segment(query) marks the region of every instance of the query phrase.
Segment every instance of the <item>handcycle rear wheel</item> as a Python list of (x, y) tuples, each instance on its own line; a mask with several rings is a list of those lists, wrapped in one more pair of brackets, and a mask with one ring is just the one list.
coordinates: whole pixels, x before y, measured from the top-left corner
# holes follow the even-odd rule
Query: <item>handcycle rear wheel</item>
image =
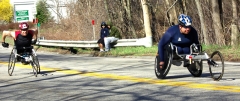
[(224, 73), (224, 59), (222, 55), (219, 51), (214, 51), (216, 52), (213, 52), (210, 58), (211, 60), (215, 65), (209, 64), (208, 62), (209, 68), (209, 69), (211, 76), (215, 81), (219, 81), (222, 77)]
[(155, 74), (158, 79), (164, 79), (168, 73), (171, 67), (173, 56), (171, 51), (167, 50), (165, 50), (166, 55), (165, 53), (164, 56), (165, 54), (164, 59), (165, 57), (164, 62), (164, 64), (161, 70), (157, 70), (160, 68), (159, 64), (160, 62), (158, 58), (158, 56), (156, 56), (155, 61)]
[(195, 77), (200, 77), (202, 73), (202, 67), (203, 69), (202, 61), (194, 61), (194, 63), (193, 63), (187, 67), (187, 68), (191, 74)]
[(12, 49), (9, 59), (8, 66), (8, 72), (9, 76), (12, 76), (12, 72), (13, 73), (16, 61), (15, 53), (15, 49)]

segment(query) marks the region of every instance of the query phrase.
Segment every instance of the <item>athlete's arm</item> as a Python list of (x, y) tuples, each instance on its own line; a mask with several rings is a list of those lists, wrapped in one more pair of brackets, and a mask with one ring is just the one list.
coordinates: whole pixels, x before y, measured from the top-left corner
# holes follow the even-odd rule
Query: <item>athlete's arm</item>
[(15, 39), (15, 31), (3, 31), (2, 38), (2, 42), (5, 42), (6, 37), (9, 36)]
[(196, 34), (195, 38), (194, 41), (195, 39), (195, 44), (200, 44), (198, 37), (198, 34)]
[(36, 28), (37, 29), (32, 29), (33, 33), (33, 39), (36, 40), (38, 36), (38, 29)]
[(198, 35), (197, 31), (193, 28), (193, 35), (194, 33), (193, 39), (195, 40), (193, 40), (195, 44), (200, 44), (198, 37)]
[(172, 32), (173, 31), (167, 30), (165, 34), (163, 36), (159, 42), (158, 47), (158, 52), (160, 60), (160, 61), (164, 61), (164, 49), (165, 45), (171, 41), (172, 33)]

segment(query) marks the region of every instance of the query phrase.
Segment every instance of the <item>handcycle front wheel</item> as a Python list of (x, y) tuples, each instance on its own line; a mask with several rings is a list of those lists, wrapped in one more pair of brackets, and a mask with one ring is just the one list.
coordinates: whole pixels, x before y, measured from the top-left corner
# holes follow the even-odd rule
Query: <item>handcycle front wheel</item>
[(222, 77), (224, 73), (224, 59), (222, 55), (219, 51), (214, 51), (216, 52), (213, 52), (211, 56), (209, 62), (208, 60), (209, 69), (211, 76), (215, 81), (219, 81)]
[(37, 73), (39, 74), (41, 70), (40, 69), (40, 65), (38, 59), (38, 57), (37, 56), (33, 56), (33, 61), (36, 65), (37, 69)]
[(15, 49), (12, 49), (9, 59), (8, 66), (8, 72), (9, 76), (12, 76), (12, 72), (13, 73), (16, 61), (15, 53)]

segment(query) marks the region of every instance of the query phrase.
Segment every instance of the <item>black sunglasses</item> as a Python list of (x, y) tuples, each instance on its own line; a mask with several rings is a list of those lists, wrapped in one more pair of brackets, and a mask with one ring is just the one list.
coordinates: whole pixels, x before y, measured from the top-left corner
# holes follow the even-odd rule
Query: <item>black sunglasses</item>
[(191, 26), (182, 26), (185, 28), (191, 28)]
[(27, 31), (29, 29), (23, 29), (20, 31)]

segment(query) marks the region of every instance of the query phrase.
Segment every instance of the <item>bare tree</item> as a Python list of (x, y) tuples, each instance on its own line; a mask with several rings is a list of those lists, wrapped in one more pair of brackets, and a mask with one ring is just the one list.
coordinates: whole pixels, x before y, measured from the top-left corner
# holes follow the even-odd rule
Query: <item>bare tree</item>
[(211, 0), (212, 8), (212, 17), (214, 30), (216, 39), (216, 44), (221, 45), (225, 45), (225, 41), (222, 28), (220, 17), (219, 6), (218, 4), (218, 0)]
[(52, 11), (56, 13), (57, 17), (57, 21), (60, 22), (63, 18), (63, 16), (60, 10), (61, 7), (66, 6), (63, 4), (64, 3), (60, 1), (62, 0), (49, 0), (52, 4), (50, 8), (52, 9)]
[[(162, 28), (160, 31), (159, 27), (160, 28), (159, 26), (161, 26), (161, 23), (157, 23), (155, 22), (159, 22), (159, 20), (162, 20), (163, 22), (164, 16), (161, 15), (165, 14), (165, 12), (162, 8), (162, 11), (161, 9), (164, 4), (163, 1), (155, 0), (157, 1), (150, 1), (152, 0), (148, 1), (150, 12), (151, 28), (153, 39), (154, 42), (158, 42), (160, 38), (161, 34), (163, 34), (161, 30), (163, 30)], [(162, 17), (159, 17), (160, 16)]]
[(180, 1), (182, 8), (182, 12), (185, 14), (187, 14), (186, 1), (188, 0), (180, 0)]
[(122, 0), (123, 5), (127, 14), (127, 17), (129, 22), (129, 26), (131, 30), (133, 37), (133, 38), (137, 38), (136, 32), (134, 26), (133, 25), (133, 21), (131, 15), (131, 10), (130, 5), (131, 7), (131, 1), (129, 0)]
[(167, 14), (170, 26), (171, 24), (172, 26), (172, 23), (176, 24), (178, 20), (177, 19), (177, 13), (176, 15), (175, 5), (178, 0), (175, 0), (175, 2), (171, 2), (171, 0), (169, 3), (169, 0), (165, 0), (166, 5), (168, 9)]
[(107, 0), (104, 0), (105, 8), (108, 15), (108, 21), (112, 21), (111, 20), (110, 16), (109, 13), (110, 15), (108, 7)]
[(147, 46), (150, 47), (152, 46), (152, 34), (150, 24), (149, 14), (148, 5), (146, 0), (141, 0), (142, 7), (144, 19), (144, 27), (146, 35), (147, 42)]
[[(92, 40), (94, 34), (92, 33), (93, 27), (91, 22), (94, 18), (95, 24), (99, 27), (95, 27), (98, 34), (100, 30), (100, 24), (102, 21), (106, 21), (110, 20), (119, 30), (121, 32), (122, 38), (136, 38), (148, 36), (146, 31), (145, 26), (143, 7), (141, 4), (142, 0), (48, 0), (48, 2), (52, 3), (51, 7), (56, 7), (53, 8), (59, 19), (61, 23), (55, 24), (54, 26), (46, 27), (42, 25), (41, 27), (48, 28), (44, 34), (45, 38), (49, 39), (80, 40)], [(199, 36), (200, 42), (207, 44), (217, 44), (221, 45), (226, 44), (230, 44), (233, 39), (232, 37), (237, 38), (234, 36), (234, 29), (230, 29), (234, 26), (233, 23), (238, 22), (238, 27), (240, 27), (239, 12), (235, 13), (234, 6), (233, 2), (237, 1), (236, 6), (237, 11), (240, 11), (240, 6), (238, 6), (240, 0), (236, 0), (230, 2), (227, 0), (162, 0), (146, 0), (149, 8), (149, 12), (150, 28), (154, 42), (158, 41), (169, 26), (165, 26), (165, 22), (167, 22), (166, 16), (166, 12), (170, 7), (170, 15), (171, 21), (176, 23), (178, 14), (183, 13), (191, 16), (194, 21), (193, 25), (196, 30), (201, 33)], [(68, 1), (73, 3), (67, 4), (67, 16), (65, 14), (61, 14), (61, 9), (65, 9), (64, 5), (59, 5)], [(237, 21), (232, 21), (233, 17), (237, 17)], [(96, 34), (96, 38), (100, 35)], [(45, 24), (48, 25), (52, 25), (54, 24)]]
[(237, 43), (238, 39), (238, 35), (239, 31), (237, 25), (238, 16), (237, 15), (237, 1), (236, 0), (232, 0), (232, 5), (233, 13), (233, 17), (232, 21), (231, 30), (232, 34), (231, 32), (232, 36), (231, 34), (231, 45), (233, 46), (237, 46), (238, 44), (237, 45), (238, 41)]
[(203, 34), (204, 43), (208, 45), (209, 43), (208, 39), (209, 41), (208, 37), (207, 32), (205, 25), (206, 27), (204, 18), (201, 5), (200, 0), (195, 0), (197, 6), (199, 18), (200, 18), (201, 30), (201, 31)]

